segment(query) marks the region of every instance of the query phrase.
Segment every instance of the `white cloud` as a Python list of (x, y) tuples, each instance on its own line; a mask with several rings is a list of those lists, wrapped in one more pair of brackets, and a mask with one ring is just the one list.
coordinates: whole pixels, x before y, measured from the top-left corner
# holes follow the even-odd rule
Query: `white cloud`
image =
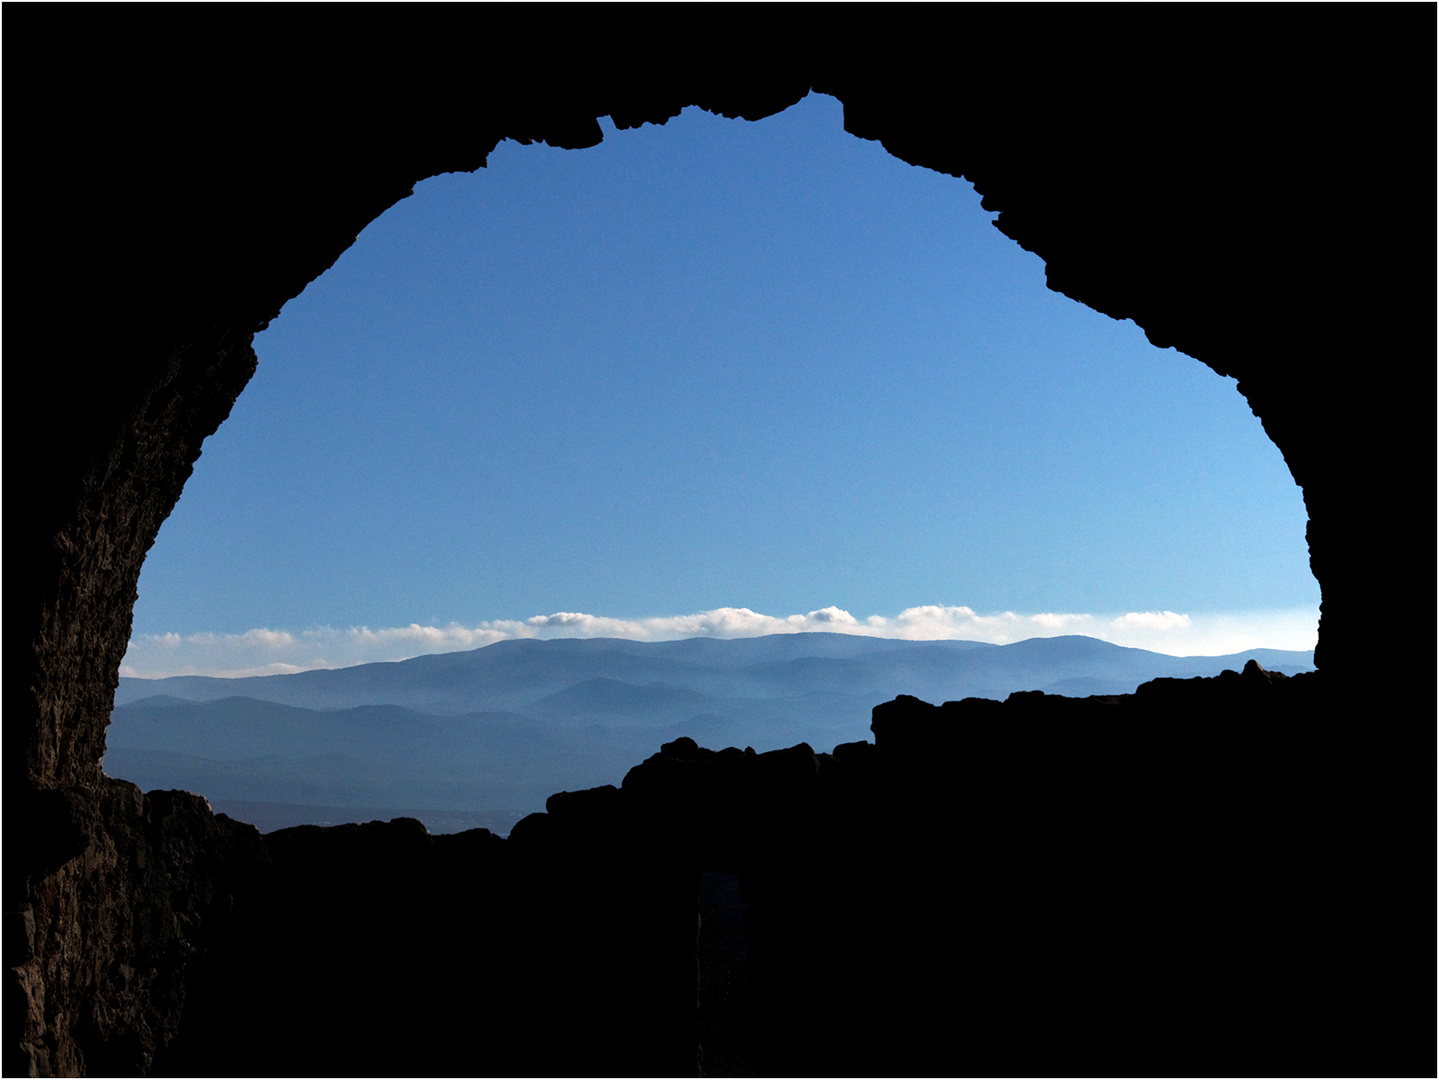
[(687, 615), (624, 619), (562, 611), (520, 620), (494, 620), (474, 626), (410, 626), (378, 629), (318, 627), (296, 632), (259, 628), (236, 634), (215, 633), (138, 635), (131, 640), (120, 674), (137, 678), (195, 674), (235, 677), (272, 674), (406, 659), (417, 655), (466, 650), (513, 638), (610, 637), (655, 641), (699, 637), (736, 638), (771, 634), (823, 631), (912, 640), (962, 639), (1005, 644), (1033, 637), (1084, 634), (1122, 645), (1179, 655), (1223, 655), (1257, 647), (1310, 650), (1315, 644), (1318, 613), (1315, 609), (1198, 614), (1163, 611), (1102, 615), (1083, 613), (978, 613), (966, 606), (927, 605), (908, 608), (891, 617), (872, 615), (862, 619), (837, 606), (783, 616), (764, 615), (747, 608), (719, 608)]
[(1174, 613), (1168, 610), (1160, 612), (1131, 612), (1114, 619), (1112, 625), (1121, 630), (1172, 630), (1189, 627), (1191, 621), (1188, 615)]
[(1031, 617), (1035, 624), (1046, 629), (1065, 634), (1086, 632), (1092, 630), (1095, 619), (1092, 615), (1080, 614), (1040, 613)]

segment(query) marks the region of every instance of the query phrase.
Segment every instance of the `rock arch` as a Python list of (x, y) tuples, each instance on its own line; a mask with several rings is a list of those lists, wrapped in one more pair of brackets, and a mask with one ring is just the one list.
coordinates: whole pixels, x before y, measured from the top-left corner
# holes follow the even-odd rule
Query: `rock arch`
[[(92, 12), (75, 31), (44, 9), (12, 8), (7, 21), (39, 84), (65, 91), (8, 111), (11, 346), (13, 422), (9, 483), (6, 766), (13, 800), (7, 839), (14, 983), (24, 990), (23, 1069), (84, 1070), (92, 1006), (144, 1012), (151, 1032), (165, 1027), (161, 990), (134, 986), (98, 946), (137, 920), (135, 852), (163, 841), (161, 805), (100, 774), (106, 727), (143, 559), (201, 450), (255, 369), (250, 337), (338, 257), (365, 225), (429, 174), (478, 167), (502, 137), (580, 148), (600, 140), (597, 115), (624, 126), (665, 120), (691, 104), (750, 120), (774, 113), (815, 88), (844, 102), (846, 128), (909, 162), (971, 179), (1007, 235), (1045, 260), (1050, 286), (1234, 377), (1305, 493), (1311, 566), (1324, 594), (1318, 660), (1331, 708), (1355, 745), (1348, 785), (1362, 801), (1430, 791), (1434, 735), (1375, 673), (1416, 667), (1429, 694), (1433, 624), (1400, 641), (1373, 633), (1371, 612), (1395, 606), (1380, 589), (1428, 581), (1432, 543), (1433, 257), (1426, 243), (1416, 273), (1413, 232), (1432, 237), (1433, 103), (1432, 9), (1305, 12), (1307, 49), (1297, 52), (1282, 29), (1260, 32), (1231, 16), (1105, 15), (1042, 39), (1015, 17), (968, 13), (957, 36), (938, 15), (829, 12), (814, 33), (773, 28), (751, 10), (723, 12), (701, 40), (648, 25), (642, 12), (627, 25), (551, 25), (531, 16), (485, 9), (480, 37), (425, 14), (402, 26), (352, 12), (343, 27), (297, 26), (285, 12), (160, 15)], [(1428, 814), (1395, 851), (1423, 871), (1434, 848)], [(242, 839), (199, 826), (186, 844), (209, 857)], [(1398, 488), (1395, 463), (1418, 461), (1419, 497)], [(1432, 906), (1432, 873), (1425, 887), (1399, 905), (1406, 919)], [(1391, 901), (1410, 877), (1375, 882)]]

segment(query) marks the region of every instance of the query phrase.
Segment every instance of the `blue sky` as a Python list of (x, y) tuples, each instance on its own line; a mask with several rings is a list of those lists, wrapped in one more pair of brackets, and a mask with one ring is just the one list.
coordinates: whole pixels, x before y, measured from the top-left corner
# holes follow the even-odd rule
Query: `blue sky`
[(1301, 493), (1230, 379), (1044, 287), (1043, 263), (1001, 235), (967, 182), (910, 166), (843, 132), (840, 103), (814, 94), (787, 112), (752, 125), (689, 109), (666, 125), (619, 132), (604, 118), (605, 142), (584, 152), (502, 143), (479, 172), (431, 178), (376, 222), (255, 341), (260, 370), (204, 453), (144, 567), (124, 675), (263, 672), (401, 658), (521, 635), (669, 637), (811, 629), (1004, 641), (1050, 633), (1082, 633), (1177, 654), (1314, 646), (1319, 590), (1308, 569)]

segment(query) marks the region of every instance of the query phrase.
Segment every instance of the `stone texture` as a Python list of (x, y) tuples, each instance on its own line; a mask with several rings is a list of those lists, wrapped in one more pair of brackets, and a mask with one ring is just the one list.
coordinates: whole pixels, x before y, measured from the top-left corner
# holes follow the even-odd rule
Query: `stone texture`
[(86, 814), (77, 816), (83, 847), (77, 855), (30, 883), (31, 905), (25, 909), (26, 959), (11, 971), (24, 991), (18, 1028), (20, 1051), (7, 1059), (7, 1073), (52, 1072), (59, 1074), (133, 1075), (150, 1067), (156, 1053), (176, 1035), (186, 1000), (192, 964), (211, 944), (230, 934), (237, 895), (249, 890), (268, 862), (255, 827), (213, 814), (203, 798), (189, 793), (156, 791), (143, 796), (133, 784), (103, 779)]

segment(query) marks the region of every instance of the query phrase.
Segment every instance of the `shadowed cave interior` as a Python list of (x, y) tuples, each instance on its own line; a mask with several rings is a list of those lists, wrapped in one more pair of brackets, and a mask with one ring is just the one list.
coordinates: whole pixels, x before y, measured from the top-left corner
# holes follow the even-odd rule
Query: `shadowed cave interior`
[[(1351, 355), (1432, 353), (1432, 318), (1375, 323), (1366, 313), (1430, 306), (1434, 287), (1399, 258), (1396, 230), (1356, 228), (1315, 235), (1329, 196), (1305, 181), (1336, 156), (1362, 162), (1401, 208), (1432, 203), (1432, 163), (1404, 130), (1433, 120), (1378, 105), (1407, 77), (1422, 91), (1433, 58), (1369, 83), (1360, 67), (1337, 73), (1269, 36), (1192, 33), (1163, 54), (1078, 58), (1061, 46), (1026, 42), (1034, 85), (1014, 90), (1002, 56), (971, 48), (960, 65), (919, 17), (837, 27), (822, 55), (795, 36), (716, 30), (716, 60), (625, 45), (618, 65), (568, 34), (526, 72), (522, 93), (426, 28), (364, 23), (320, 36), (251, 19), (179, 51), (102, 20), (62, 40), (27, 10), (10, 27), (102, 103), (63, 127), (43, 108), (10, 124), (10, 139), (54, 168), (11, 187), (52, 230), (10, 241), (34, 269), (11, 300), (108, 359), (77, 381), (68, 363), (37, 364), (35, 399), (66, 436), (10, 486), (31, 511), (11, 553), (34, 572), (11, 580), (8, 751), (9, 1071), (19, 1074), (676, 1074), (1199, 1073), (1433, 1072), (1433, 731), (1380, 671), (1433, 672), (1428, 640), (1378, 641), (1364, 623), (1376, 566), (1428, 566), (1429, 527), (1374, 534), (1373, 510), (1390, 499), (1381, 467), (1427, 430), (1411, 403), (1343, 367)], [(752, 120), (790, 106), (812, 88), (844, 102), (846, 128), (909, 162), (970, 178), (1007, 235), (1046, 260), (1049, 285), (1233, 376), (1305, 491), (1312, 567), (1324, 593), (1318, 673), (1286, 679), (1255, 668), (1211, 680), (1160, 680), (1119, 699), (1027, 695), (933, 706), (905, 697), (875, 707), (874, 742), (761, 754), (669, 743), (614, 786), (559, 794), (503, 841), (483, 831), (433, 837), (409, 820), (260, 835), (182, 792), (142, 792), (99, 769), (141, 562), (200, 452), (255, 368), (250, 337), (410, 185), (438, 171), (475, 168), (503, 136), (579, 148), (598, 140), (594, 116), (660, 123), (689, 103)], [(701, 872), (743, 892), (748, 983), (746, 1040), (703, 1033), (696, 1008)], [(1339, 47), (1427, 38), (1434, 15), (1395, 11), (1364, 25), (1314, 13), (1315, 33)], [(85, 198), (93, 158), (144, 164), (118, 173), (104, 206)], [(1278, 135), (1264, 117), (1297, 84), (1309, 92)], [(1239, 74), (1219, 90), (1197, 76), (1217, 50)], [(226, 60), (245, 66), (242, 85), (210, 77)], [(972, 21), (974, 40), (1008, 40), (994, 24)], [(983, 123), (955, 124), (972, 100), (984, 100)]]

